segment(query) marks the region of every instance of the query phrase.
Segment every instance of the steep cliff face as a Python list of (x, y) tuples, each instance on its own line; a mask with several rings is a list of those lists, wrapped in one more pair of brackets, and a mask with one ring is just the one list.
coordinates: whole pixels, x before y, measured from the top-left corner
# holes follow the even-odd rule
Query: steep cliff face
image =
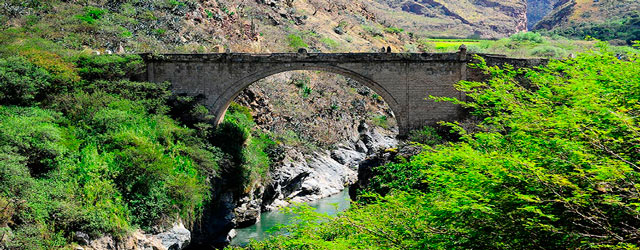
[[(403, 0), (376, 0), (378, 3), (386, 5), (396, 10), (400, 10), (411, 15), (401, 15), (395, 18), (396, 22), (407, 24), (412, 22), (403, 22), (402, 18), (406, 19), (420, 20), (423, 22), (414, 23), (422, 32), (445, 36), (448, 34), (451, 36), (460, 36), (464, 34), (473, 35), (488, 38), (497, 38), (507, 36), (527, 29), (526, 4), (523, 0), (509, 0), (505, 1), (489, 0), (419, 0), (415, 1)], [(429, 20), (435, 20), (430, 23)]]
[(551, 13), (558, 4), (562, 4), (568, 0), (527, 0), (527, 21), (528, 19), (527, 27), (529, 30), (533, 29), (535, 25), (548, 15), (550, 13)]

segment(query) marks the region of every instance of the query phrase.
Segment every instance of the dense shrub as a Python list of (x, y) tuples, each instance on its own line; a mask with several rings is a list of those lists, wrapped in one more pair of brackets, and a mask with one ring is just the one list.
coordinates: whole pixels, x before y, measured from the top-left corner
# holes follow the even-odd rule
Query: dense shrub
[(169, 88), (169, 83), (161, 83), (139, 82), (124, 80), (111, 81), (97, 80), (83, 89), (88, 92), (92, 93), (103, 92), (117, 96), (119, 98), (135, 101), (142, 105), (148, 112), (155, 114), (164, 114), (168, 111), (167, 102), (171, 95)]
[(58, 92), (65, 91), (74, 87), (74, 85), (80, 81), (80, 79), (73, 64), (67, 61), (57, 54), (39, 49), (28, 49), (26, 50), (20, 51), (20, 54), (33, 64), (46, 70), (51, 74), (51, 78), (54, 83), (52, 90)]
[(308, 47), (308, 45), (303, 39), (301, 36), (295, 34), (291, 34), (287, 36), (287, 40), (289, 44), (289, 47), (294, 48), (292, 49), (304, 48)]
[(583, 39), (590, 37), (601, 40), (609, 41), (612, 40), (622, 40), (630, 45), (633, 41), (640, 40), (640, 17), (636, 14), (619, 20), (612, 20), (602, 23), (589, 23), (587, 22), (576, 25), (558, 28), (551, 31), (543, 31), (546, 33), (579, 39)]
[(426, 126), (419, 130), (417, 130), (411, 131), (408, 136), (408, 140), (431, 146), (441, 143), (443, 139), (438, 133), (434, 127), (428, 126)]
[(103, 16), (107, 11), (106, 10), (90, 6), (89, 6), (85, 8), (85, 12), (81, 15), (77, 15), (76, 18), (88, 24), (95, 24), (97, 20), (101, 19)]
[[(146, 228), (174, 221), (177, 214), (189, 226), (196, 220), (209, 196), (210, 189), (208, 180), (219, 174), (218, 162), (224, 155), (204, 138), (198, 138), (193, 130), (186, 128), (164, 115), (171, 108), (167, 106), (170, 94), (167, 84), (135, 82), (119, 78), (128, 78), (137, 66), (139, 58), (101, 57), (81, 57), (77, 60), (83, 78), (81, 85), (74, 66), (54, 54), (22, 53), (29, 59), (14, 57), (0, 59), (0, 105), (0, 199), (0, 204), (9, 201), (13, 205), (0, 208), (0, 226), (3, 236), (6, 230), (11, 231), (8, 242), (0, 242), (0, 248), (17, 249), (51, 249), (67, 246), (75, 232), (83, 232), (95, 237), (107, 234), (121, 237), (134, 227)], [(29, 106), (39, 104), (40, 108), (9, 106), (5, 104)]]
[(395, 34), (399, 34), (405, 31), (401, 28), (393, 27), (386, 27), (388, 28), (384, 28), (384, 31), (388, 33)]
[(560, 58), (565, 57), (568, 55), (567, 51), (561, 48), (550, 46), (539, 46), (541, 47), (536, 47), (531, 50), (531, 55), (536, 57), (553, 58)]
[(212, 140), (216, 146), (217, 145), (224, 151), (232, 156), (235, 164), (228, 166), (225, 170), (225, 176), (234, 176), (227, 179), (240, 191), (247, 191), (255, 184), (264, 180), (269, 169), (272, 156), (270, 153), (277, 154), (277, 150), (273, 149), (277, 146), (269, 134), (256, 130), (256, 125), (249, 109), (236, 103), (232, 102), (225, 116), (224, 122), (217, 127)]
[(118, 55), (83, 55), (78, 57), (75, 61), (78, 72), (83, 79), (91, 81), (96, 80), (117, 80), (130, 79), (134, 76), (142, 72), (144, 65), (142, 58), (138, 55), (126, 55), (122, 56)]
[(24, 105), (26, 106), (33, 105), (44, 98), (51, 86), (51, 76), (47, 71), (34, 65), (21, 57), (10, 57), (6, 58), (0, 58), (0, 105)]
[(13, 149), (20, 155), (28, 156), (25, 161), (31, 170), (31, 174), (37, 176), (48, 171), (52, 166), (55, 158), (60, 156), (67, 150), (61, 143), (63, 135), (63, 131), (55, 122), (59, 120), (60, 116), (54, 112), (28, 108), (9, 108), (5, 106), (0, 106), (0, 146), (8, 147)]
[(541, 34), (533, 32), (521, 32), (513, 35), (509, 38), (513, 41), (520, 42), (543, 43), (544, 39)]

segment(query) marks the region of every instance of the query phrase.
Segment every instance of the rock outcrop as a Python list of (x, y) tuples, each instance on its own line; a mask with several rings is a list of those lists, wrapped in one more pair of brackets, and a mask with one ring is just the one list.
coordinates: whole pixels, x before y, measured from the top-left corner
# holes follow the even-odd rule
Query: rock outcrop
[(295, 203), (314, 201), (340, 192), (347, 186), (355, 183), (358, 179), (357, 175), (358, 165), (370, 155), (381, 149), (395, 147), (397, 142), (390, 132), (376, 127), (371, 128), (363, 122), (360, 126), (360, 136), (349, 142), (337, 145), (336, 149), (316, 152), (310, 155), (306, 155), (294, 149), (289, 150), (283, 164), (270, 174), (272, 178), (265, 189), (262, 199), (262, 210), (272, 210)]
[(145, 234), (141, 229), (134, 232), (122, 239), (118, 240), (111, 236), (105, 236), (95, 239), (89, 239), (88, 235), (82, 232), (76, 232), (75, 235), (76, 241), (84, 245), (76, 248), (76, 250), (119, 250), (123, 249), (132, 250), (182, 250), (191, 242), (191, 233), (181, 222), (177, 222), (172, 227), (165, 231), (158, 234)]

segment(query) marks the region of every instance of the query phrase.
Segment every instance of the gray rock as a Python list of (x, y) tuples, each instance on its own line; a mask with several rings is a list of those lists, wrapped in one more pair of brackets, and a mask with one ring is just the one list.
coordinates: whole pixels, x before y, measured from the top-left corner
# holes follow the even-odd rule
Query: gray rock
[(227, 239), (230, 243), (231, 240), (237, 236), (237, 231), (234, 229), (233, 229), (228, 233), (227, 238)]
[(362, 140), (358, 140), (358, 142), (356, 144), (356, 148), (357, 152), (358, 152), (362, 153), (367, 154), (369, 150), (367, 147), (367, 146)]
[(241, 228), (249, 226), (254, 224), (258, 222), (260, 217), (261, 208), (261, 204), (262, 200), (258, 198), (249, 197), (245, 197), (239, 201), (239, 205), (234, 209), (235, 219), (236, 228)]
[(352, 168), (365, 158), (365, 154), (352, 149), (344, 148), (339, 148), (339, 149), (331, 151), (331, 157), (336, 161), (341, 164), (346, 166)]
[(86, 233), (78, 231), (79, 232), (75, 232), (74, 236), (74, 240), (78, 243), (84, 245), (89, 245), (91, 240), (89, 235)]
[(153, 236), (159, 239), (164, 247), (169, 250), (181, 250), (185, 248), (189, 244), (191, 240), (191, 232), (187, 229), (185, 227), (183, 223), (180, 222), (175, 224), (172, 228), (165, 232)]

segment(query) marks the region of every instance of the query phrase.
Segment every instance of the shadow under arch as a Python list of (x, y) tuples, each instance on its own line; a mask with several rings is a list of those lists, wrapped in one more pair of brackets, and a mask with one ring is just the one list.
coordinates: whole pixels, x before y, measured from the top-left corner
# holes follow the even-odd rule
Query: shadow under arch
[(319, 71), (337, 74), (354, 80), (371, 89), (381, 96), (384, 101), (390, 108), (398, 124), (398, 128), (402, 131), (406, 124), (402, 116), (400, 116), (402, 108), (398, 102), (384, 87), (373, 80), (353, 71), (333, 65), (301, 65), (291, 65), (281, 66), (259, 71), (237, 80), (216, 99), (213, 105), (212, 113), (216, 114), (215, 126), (223, 122), (226, 112), (232, 101), (244, 90), (254, 83), (260, 80), (276, 74), (292, 71), (299, 71), (303, 70), (314, 71)]

